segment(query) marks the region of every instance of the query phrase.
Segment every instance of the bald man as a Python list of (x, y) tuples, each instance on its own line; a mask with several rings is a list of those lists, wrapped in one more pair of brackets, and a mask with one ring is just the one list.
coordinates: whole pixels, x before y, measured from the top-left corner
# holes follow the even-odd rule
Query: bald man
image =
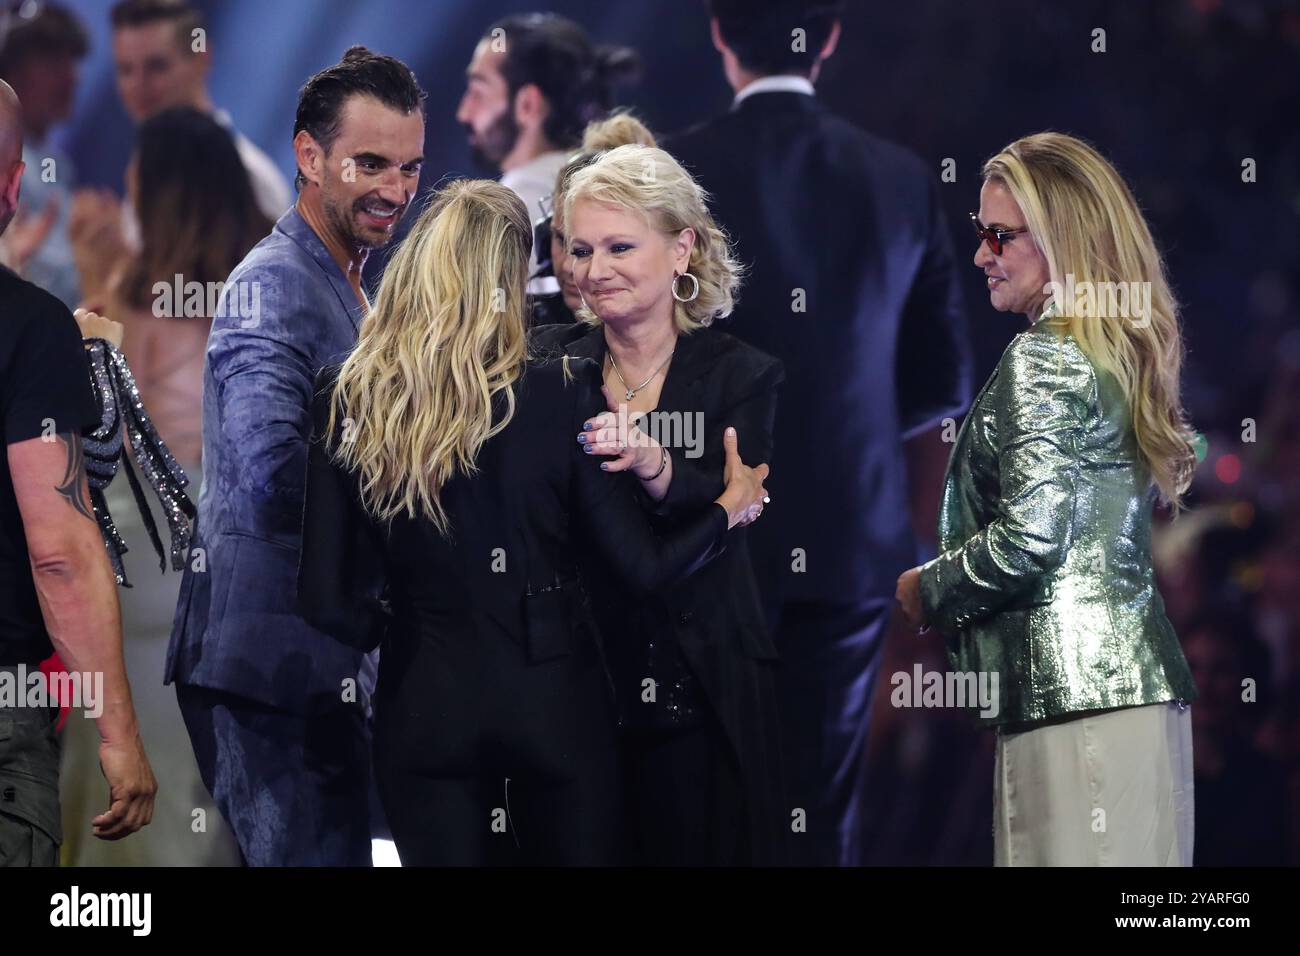
[[(100, 736), (99, 759), (110, 790), (110, 808), (91, 820), (92, 834), (107, 841), (127, 836), (151, 821), (156, 784), (140, 738), (124, 665), (118, 600), (114, 577), (90, 503), (80, 433), (100, 421), (80, 335), (75, 319), (59, 300), (0, 266), (0, 442), (7, 452), (0, 468), (0, 723), (11, 730), (0, 738), (0, 866), (57, 866), (62, 837), (58, 789), (61, 738), (55, 729), (61, 703), (95, 717)], [(0, 234), (16, 214), (23, 170), (21, 108), (13, 89), (0, 80)], [(77, 683), (46, 682), (38, 667), (56, 648)]]
[(0, 235), (7, 229), (17, 211), (19, 184), (23, 170), (21, 156), (23, 143), (21, 106), (15, 93), (7, 83), (0, 79), (0, 170), (6, 171), (3, 182), (3, 194), (0, 198)]

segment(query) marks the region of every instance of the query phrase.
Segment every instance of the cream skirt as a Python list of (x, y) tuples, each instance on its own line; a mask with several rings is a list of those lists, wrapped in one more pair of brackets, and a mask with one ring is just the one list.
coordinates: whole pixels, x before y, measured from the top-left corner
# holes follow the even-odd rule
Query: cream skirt
[(1192, 866), (1194, 804), (1191, 709), (1172, 702), (1095, 713), (1018, 733), (998, 733), (994, 787), (994, 860), (996, 866)]

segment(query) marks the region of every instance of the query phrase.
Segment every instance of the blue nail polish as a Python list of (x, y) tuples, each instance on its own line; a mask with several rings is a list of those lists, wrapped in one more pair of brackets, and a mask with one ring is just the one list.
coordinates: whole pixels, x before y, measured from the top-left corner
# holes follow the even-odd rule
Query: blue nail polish
[(584, 453), (591, 454), (593, 451), (593, 447), (590, 445), (584, 445)]
[(587, 431), (592, 430), (594, 426), (592, 422), (589, 421), (584, 423), (584, 430)]
[(587, 436), (584, 434), (580, 434), (577, 438), (577, 442), (585, 444), (587, 440)]
[(601, 470), (608, 470), (609, 462), (601, 462), (600, 465)]

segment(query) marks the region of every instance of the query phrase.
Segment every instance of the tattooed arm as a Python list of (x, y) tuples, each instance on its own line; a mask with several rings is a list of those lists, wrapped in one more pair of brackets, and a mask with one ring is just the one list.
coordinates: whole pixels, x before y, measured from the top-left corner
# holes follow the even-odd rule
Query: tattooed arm
[(141, 742), (124, 665), (120, 614), (116, 586), (100, 531), (90, 504), (80, 436), (75, 431), (17, 442), (7, 446), (8, 465), (21, 515), (35, 586), (46, 628), (63, 661), (71, 670), (103, 674), (103, 711), (96, 721), (101, 737), (100, 763), (110, 787), (111, 807), (92, 821), (93, 834), (104, 839), (116, 839), (134, 832), (151, 820), (156, 784)]
[(93, 511), (86, 498), (86, 484), (84, 470), (84, 453), (80, 436), (69, 433), (69, 436), (60, 435), (56, 436), (58, 440), (66, 449), (66, 463), (62, 482), (55, 489), (77, 513), (94, 521)]

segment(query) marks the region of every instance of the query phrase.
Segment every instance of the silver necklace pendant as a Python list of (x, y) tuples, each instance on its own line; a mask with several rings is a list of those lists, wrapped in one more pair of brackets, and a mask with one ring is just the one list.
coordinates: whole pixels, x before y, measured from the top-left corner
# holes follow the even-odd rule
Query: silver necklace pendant
[(607, 349), (607, 356), (614, 372), (625, 389), (625, 400), (631, 402), (635, 396), (636, 392), (646, 387), (664, 367), (672, 357), (675, 350), (675, 341), (673, 348), (668, 355), (644, 382), (634, 388), (628, 385), (616, 363), (612, 350)]

